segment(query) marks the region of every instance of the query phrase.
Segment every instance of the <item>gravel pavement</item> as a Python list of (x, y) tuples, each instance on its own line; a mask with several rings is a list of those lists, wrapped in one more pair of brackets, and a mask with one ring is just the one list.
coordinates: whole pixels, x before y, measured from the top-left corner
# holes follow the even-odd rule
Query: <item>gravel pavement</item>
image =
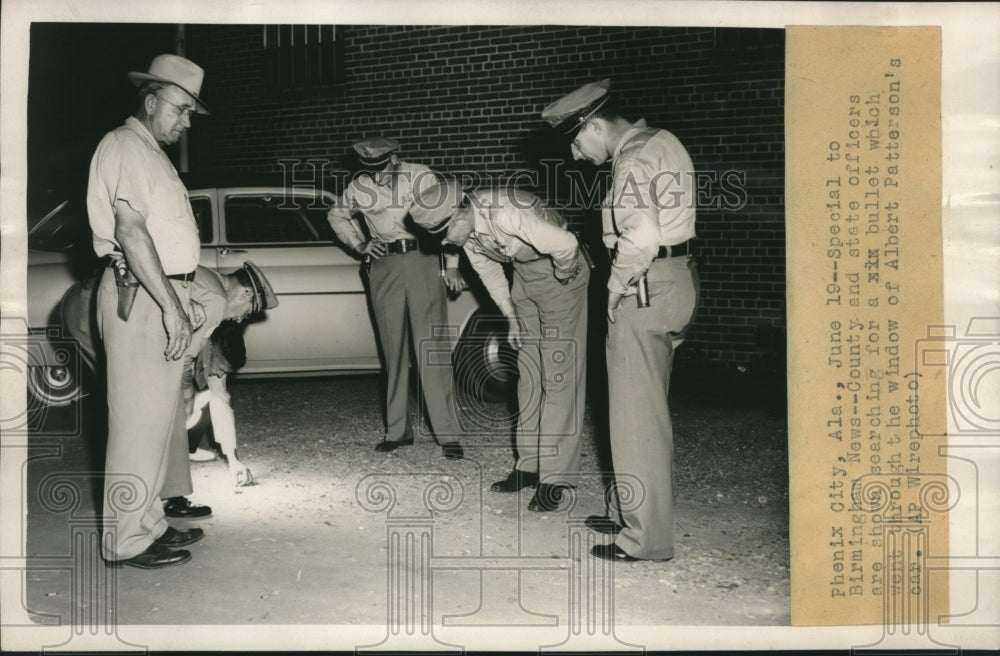
[[(531, 489), (508, 495), (488, 492), (489, 484), (504, 477), (512, 466), (510, 409), (503, 404), (464, 404), (464, 420), (483, 430), (466, 442), (466, 460), (446, 461), (416, 415), (417, 444), (384, 455), (373, 450), (383, 435), (378, 376), (236, 381), (231, 387), (243, 462), (251, 467), (258, 485), (234, 489), (222, 460), (192, 464), (195, 501), (213, 506), (212, 518), (176, 524), (203, 526), (207, 538), (191, 546), (192, 562), (158, 571), (116, 570), (117, 599), (109, 605), (71, 585), (71, 571), (44, 567), (47, 560), (67, 554), (70, 531), (83, 529), (75, 519), (93, 511), (94, 490), (84, 472), (94, 468), (93, 436), (34, 435), (28, 477), (29, 514), (27, 544), (29, 560), (25, 605), (40, 623), (99, 606), (120, 624), (270, 625), (275, 624), (372, 625), (375, 643), (395, 621), (405, 627), (427, 616), (440, 640), (469, 627), (532, 627), (559, 636), (588, 619), (573, 612), (584, 606), (619, 625), (787, 625), (789, 621), (787, 434), (783, 390), (762, 380), (710, 380), (677, 370), (671, 398), (676, 434), (675, 472), (677, 557), (668, 563), (639, 562), (604, 567), (587, 553), (589, 545), (607, 540), (581, 526), (586, 515), (603, 512), (601, 471), (610, 469), (597, 402), (591, 402), (586, 419), (581, 481), (571, 498), (555, 514), (527, 512)], [(82, 487), (78, 508), (41, 501), (43, 483), (54, 476), (72, 476)], [(76, 422), (70, 413), (50, 418), (49, 424)]]

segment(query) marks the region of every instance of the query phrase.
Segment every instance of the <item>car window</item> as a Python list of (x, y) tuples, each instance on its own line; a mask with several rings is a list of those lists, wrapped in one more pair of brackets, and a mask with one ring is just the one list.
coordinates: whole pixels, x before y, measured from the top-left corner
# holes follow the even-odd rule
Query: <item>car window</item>
[(319, 240), (339, 242), (327, 218), (328, 208), (316, 209), (318, 208), (306, 208), (306, 216), (313, 228), (319, 236)]
[(289, 198), (284, 195), (267, 196), (250, 195), (246, 196), (230, 196), (225, 199), (225, 222), (226, 238), (229, 243), (255, 243), (262, 244), (315, 242), (330, 241), (331, 237), (321, 229), (325, 218), (325, 210), (318, 208), (309, 209), (314, 200), (309, 197)]
[(211, 202), (209, 197), (193, 197), (189, 199), (194, 217), (198, 226), (201, 244), (211, 243), (213, 239), (214, 235), (211, 206)]
[(80, 204), (65, 202), (35, 213), (42, 215), (32, 217), (29, 210), (29, 227), (28, 244), (30, 249), (58, 252), (93, 252), (93, 239), (86, 211)]

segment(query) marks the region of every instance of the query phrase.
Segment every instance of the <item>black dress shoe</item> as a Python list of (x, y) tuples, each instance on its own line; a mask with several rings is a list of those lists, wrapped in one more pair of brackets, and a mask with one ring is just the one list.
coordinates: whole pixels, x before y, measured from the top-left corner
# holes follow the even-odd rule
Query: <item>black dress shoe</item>
[(386, 440), (376, 445), (375, 450), (378, 452), (385, 452), (385, 453), (393, 451), (403, 446), (409, 446), (414, 444), (414, 440), (411, 434), (410, 436), (398, 441)]
[(492, 484), (490, 489), (494, 492), (512, 493), (524, 488), (537, 485), (539, 478), (538, 472), (526, 472), (515, 468), (504, 480), (498, 481)]
[(592, 547), (591, 552), (593, 556), (607, 560), (618, 562), (635, 562), (640, 560), (628, 554), (615, 544), (611, 543), (612, 544), (596, 545)]
[(180, 549), (174, 550), (154, 542), (143, 552), (131, 558), (117, 561), (106, 561), (107, 566), (117, 568), (126, 565), (142, 569), (155, 569), (183, 563), (191, 559), (190, 551)]
[(457, 443), (447, 443), (443, 445), (443, 454), (446, 459), (455, 460), (459, 460), (464, 458), (464, 451), (461, 445)]
[(535, 512), (551, 512), (557, 510), (562, 499), (563, 491), (567, 488), (564, 485), (540, 483), (528, 505), (528, 510)]
[(595, 545), (591, 550), (591, 554), (596, 557), (615, 562), (636, 562), (642, 560), (649, 560), (653, 562), (665, 562), (671, 560), (671, 558), (661, 559), (642, 559), (631, 556), (615, 544), (612, 543), (604, 545)]
[(204, 531), (200, 528), (176, 529), (173, 527), (168, 527), (165, 533), (155, 540), (155, 544), (171, 548), (182, 547), (196, 542), (204, 537)]
[(164, 503), (164, 512), (167, 517), (189, 519), (197, 519), (206, 517), (212, 515), (212, 510), (209, 506), (193, 504), (185, 496), (168, 498)]
[(596, 515), (591, 515), (586, 518), (585, 525), (592, 530), (605, 534), (618, 534), (623, 528), (608, 517)]

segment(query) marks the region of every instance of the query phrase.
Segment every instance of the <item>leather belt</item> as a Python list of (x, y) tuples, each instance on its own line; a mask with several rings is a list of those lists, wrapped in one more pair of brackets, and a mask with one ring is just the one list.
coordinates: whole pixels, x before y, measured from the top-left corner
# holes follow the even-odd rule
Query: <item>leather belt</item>
[(385, 243), (387, 253), (398, 254), (402, 254), (418, 250), (418, 242), (414, 239), (401, 239), (394, 241)]
[[(166, 275), (166, 279), (185, 282), (191, 282), (195, 275), (195, 271), (181, 274), (174, 274)], [(123, 260), (113, 258), (109, 258), (107, 263), (108, 267), (114, 269), (118, 268), (120, 261), (122, 264), (121, 269), (127, 272), (128, 270)]]
[[(664, 259), (668, 257), (676, 257), (687, 256), (693, 252), (693, 247), (690, 240), (671, 246), (660, 246), (653, 260)], [(616, 249), (608, 249), (609, 256), (613, 259), (616, 257)]]
[(671, 246), (660, 246), (654, 259), (663, 259), (669, 257), (677, 257), (689, 255), (691, 253), (692, 249), (690, 240)]

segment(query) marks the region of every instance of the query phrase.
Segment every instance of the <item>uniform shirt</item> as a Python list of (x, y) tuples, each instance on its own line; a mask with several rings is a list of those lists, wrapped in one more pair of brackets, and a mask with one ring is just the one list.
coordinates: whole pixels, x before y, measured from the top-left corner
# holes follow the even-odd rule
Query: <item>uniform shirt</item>
[(211, 361), (211, 350), (215, 348), (209, 340), (204, 345), (197, 357), (190, 366), (186, 366), (183, 381), (183, 393), (190, 403), (191, 412), (186, 421), (186, 428), (189, 430), (198, 424), (207, 407), (215, 439), (223, 448), (224, 453), (229, 457), (236, 451), (236, 436), (234, 412), (230, 403), (231, 398), (227, 388), (228, 373), (220, 377), (212, 375), (205, 369), (207, 363)]
[(190, 298), (203, 306), (206, 316), (204, 323), (193, 332), (191, 342), (184, 356), (192, 360), (202, 350), (211, 334), (224, 319), (228, 299), (222, 278), (222, 274), (202, 266), (197, 266), (191, 283)]
[(512, 189), (492, 189), (476, 191), (470, 194), (474, 217), (473, 231), (464, 246), (464, 250), (487, 290), (503, 313), (509, 316), (507, 310), (513, 312), (508, 283), (501, 262), (527, 262), (550, 256), (556, 270), (568, 274), (577, 267), (578, 247), (577, 238), (565, 229), (565, 219), (554, 210), (544, 207), (540, 199), (529, 193)]
[(384, 242), (389, 242), (401, 239), (415, 239), (414, 235), (403, 225), (413, 203), (414, 191), (422, 191), (435, 183), (435, 177), (429, 168), (423, 165), (400, 161), (397, 173), (379, 172), (373, 176), (361, 175), (350, 182), (336, 203), (328, 212), (328, 221), (340, 240), (354, 251), (366, 238), (352, 218), (360, 213), (364, 218), (372, 238)]
[(695, 204), (694, 169), (689, 155), (677, 138), (668, 131), (651, 128), (641, 119), (624, 133), (613, 155), (612, 186), (605, 200), (602, 216), (604, 244), (617, 250), (608, 283), (609, 292), (624, 294), (648, 268), (660, 246), (673, 246), (695, 237)]
[(115, 237), (115, 203), (124, 202), (145, 218), (145, 224), (166, 275), (189, 273), (198, 265), (200, 251), (199, 231), (189, 202), (187, 192), (173, 165), (148, 129), (134, 117), (129, 117), (124, 125), (106, 134), (99, 144), (91, 161), (87, 197), (87, 206), (95, 253), (100, 257), (122, 248)]
[[(207, 388), (214, 391), (214, 396), (228, 406), (229, 396), (223, 379), (206, 375), (204, 368), (208, 360), (209, 349), (214, 348), (210, 340), (211, 335), (224, 319), (227, 302), (227, 297), (221, 274), (201, 266), (197, 266), (191, 285), (191, 299), (200, 303), (204, 308), (206, 316), (205, 322), (193, 332), (191, 341), (183, 356), (184, 363), (182, 379), (182, 391), (187, 402), (194, 399), (199, 390)], [(188, 428), (194, 425), (191, 421), (194, 417), (188, 417)], [(203, 399), (208, 403), (209, 397)], [(213, 424), (216, 417), (213, 413)], [(221, 445), (222, 440), (217, 438)]]

